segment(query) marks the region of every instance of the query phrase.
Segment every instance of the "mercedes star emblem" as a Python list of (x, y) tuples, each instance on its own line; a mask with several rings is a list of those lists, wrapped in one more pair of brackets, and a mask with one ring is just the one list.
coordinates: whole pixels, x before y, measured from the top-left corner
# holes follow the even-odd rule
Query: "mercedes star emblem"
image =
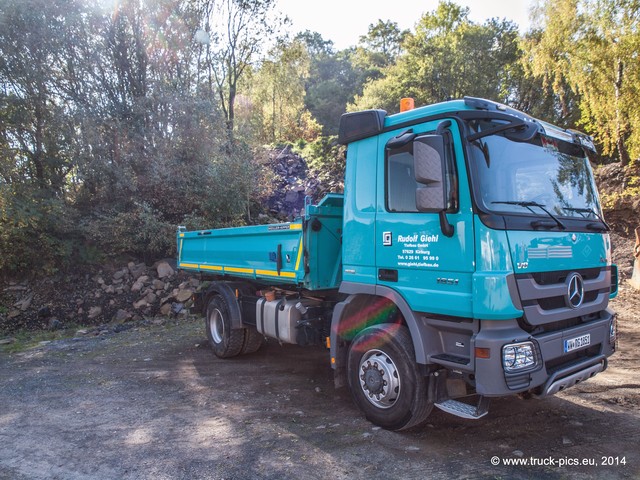
[(567, 295), (566, 298), (568, 305), (572, 308), (578, 308), (582, 303), (584, 299), (584, 283), (583, 279), (579, 273), (574, 273), (569, 276), (568, 281)]

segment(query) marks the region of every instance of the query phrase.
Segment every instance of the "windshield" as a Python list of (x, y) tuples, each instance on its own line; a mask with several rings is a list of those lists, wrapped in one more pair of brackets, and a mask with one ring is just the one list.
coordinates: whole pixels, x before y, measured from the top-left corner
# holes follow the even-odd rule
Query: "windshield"
[[(581, 146), (539, 133), (532, 139), (526, 142), (510, 140), (508, 131), (502, 134), (489, 135), (471, 142), (472, 167), (479, 182), (479, 200), (483, 205), (483, 209), (498, 213), (505, 213), (576, 218), (587, 218), (592, 221), (601, 213), (591, 171), (586, 153)], [(473, 135), (500, 126), (501, 121), (481, 119), (468, 122)]]

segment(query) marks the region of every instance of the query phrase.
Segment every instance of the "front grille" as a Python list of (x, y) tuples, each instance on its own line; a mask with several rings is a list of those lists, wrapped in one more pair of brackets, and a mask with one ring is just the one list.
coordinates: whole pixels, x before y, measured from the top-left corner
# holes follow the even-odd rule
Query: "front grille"
[[(520, 274), (516, 275), (516, 281), (524, 312), (523, 322), (527, 325), (532, 327), (554, 325), (559, 328), (566, 328), (580, 324), (607, 307), (611, 285), (611, 272), (610, 267), (575, 270), (571, 270)], [(573, 273), (579, 273), (583, 279), (584, 289), (584, 296), (581, 304), (578, 308), (574, 308), (569, 305), (567, 297), (568, 289), (568, 280)]]

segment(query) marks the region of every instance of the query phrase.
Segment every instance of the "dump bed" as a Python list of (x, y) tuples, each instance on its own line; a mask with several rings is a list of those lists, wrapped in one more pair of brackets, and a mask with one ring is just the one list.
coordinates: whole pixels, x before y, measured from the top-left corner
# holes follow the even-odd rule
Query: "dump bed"
[(211, 275), (252, 279), (259, 283), (269, 285), (290, 285), (312, 290), (317, 290), (337, 288), (341, 280), (341, 239), (343, 208), (343, 195), (329, 194), (317, 205), (306, 205), (304, 217), (290, 223), (272, 224), (210, 230), (187, 231), (181, 226), (177, 232), (178, 267), (183, 270), (200, 272)]

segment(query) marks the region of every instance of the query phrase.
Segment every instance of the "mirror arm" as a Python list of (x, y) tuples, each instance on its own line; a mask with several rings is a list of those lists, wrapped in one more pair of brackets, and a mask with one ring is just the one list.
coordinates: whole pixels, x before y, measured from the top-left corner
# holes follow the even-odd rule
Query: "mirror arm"
[(439, 213), (440, 226), (442, 231), (445, 236), (451, 238), (454, 234), (454, 227), (449, 223), (445, 210), (441, 210)]
[(445, 120), (441, 122), (440, 122), (437, 127), (436, 132), (437, 135), (443, 135), (446, 129), (450, 127), (452, 124), (451, 120)]

